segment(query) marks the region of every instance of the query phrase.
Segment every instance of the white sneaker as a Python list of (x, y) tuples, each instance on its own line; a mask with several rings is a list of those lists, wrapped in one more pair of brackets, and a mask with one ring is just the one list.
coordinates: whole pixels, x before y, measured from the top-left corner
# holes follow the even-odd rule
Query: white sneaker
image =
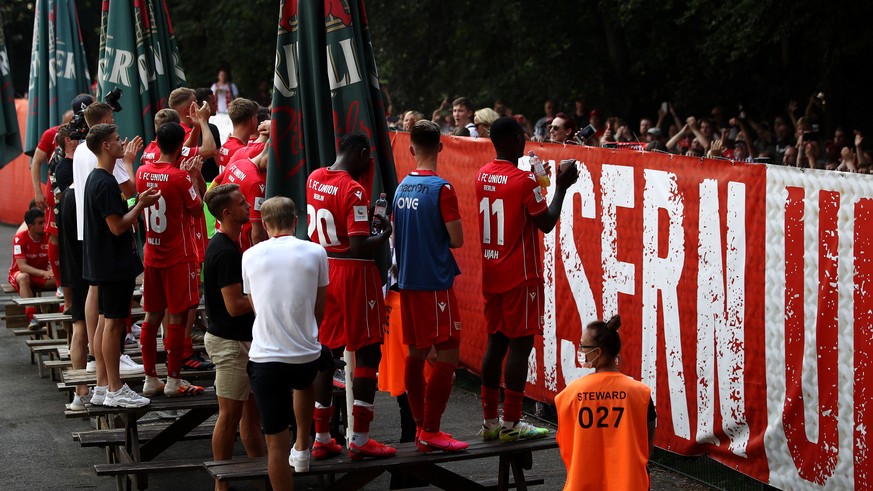
[(105, 400), (108, 390), (108, 386), (95, 386), (92, 396), (90, 401), (93, 406), (100, 406), (104, 405)]
[(135, 338), (139, 338), (141, 336), (141, 332), (142, 328), (141, 322), (137, 322), (131, 326), (131, 330), (130, 334), (132, 334)]
[(127, 354), (122, 354), (119, 360), (119, 373), (122, 375), (133, 375), (137, 374), (144, 373), (144, 369), (143, 365), (135, 363)]
[(125, 343), (125, 347), (135, 347), (139, 346), (139, 344), (136, 338), (132, 333), (128, 333), (125, 338), (124, 345)]
[(311, 451), (308, 449), (304, 451), (297, 451), (294, 444), (292, 446), (289, 458), (289, 464), (293, 467), (295, 472), (305, 472), (309, 471), (310, 465), (310, 459)]
[(96, 360), (92, 359), (93, 360), (88, 361), (86, 365), (86, 372), (89, 373), (95, 373), (96, 371)]
[(104, 402), (104, 406), (112, 407), (137, 408), (145, 406), (150, 403), (151, 400), (138, 394), (134, 391), (125, 383), (117, 392), (107, 392), (106, 397)]
[(143, 394), (147, 397), (152, 397), (158, 394), (163, 394), (164, 389), (165, 385), (160, 378), (156, 377), (146, 376), (145, 381), (143, 387)]
[(72, 401), (69, 405), (69, 409), (73, 411), (81, 411), (85, 409), (85, 405), (82, 397), (76, 394)]
[(57, 298), (64, 298), (62, 287), (58, 286), (56, 290), (55, 294)]

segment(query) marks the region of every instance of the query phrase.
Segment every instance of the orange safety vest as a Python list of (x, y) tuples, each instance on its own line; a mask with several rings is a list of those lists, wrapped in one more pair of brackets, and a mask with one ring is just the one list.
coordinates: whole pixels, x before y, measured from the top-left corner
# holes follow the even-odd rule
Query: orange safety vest
[(613, 490), (632, 491), (649, 489), (649, 477), (647, 471), (648, 453), (648, 411), (651, 399), (651, 391), (646, 385), (618, 372), (602, 372), (588, 375), (571, 382), (555, 399), (558, 420), (557, 441), (567, 472), (565, 491), (599, 490)]

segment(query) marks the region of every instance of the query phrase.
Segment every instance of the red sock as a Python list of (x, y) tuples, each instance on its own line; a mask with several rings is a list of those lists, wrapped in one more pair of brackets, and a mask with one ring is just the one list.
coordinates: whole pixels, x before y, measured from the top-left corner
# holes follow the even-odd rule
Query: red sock
[(315, 424), (315, 429), (316, 433), (330, 433), (330, 425), (333, 412), (333, 406), (320, 408), (315, 407), (313, 416)]
[(435, 432), (439, 431), (441, 417), (445, 409), (451, 393), (454, 377), (455, 365), (449, 363), (436, 361), (430, 379), (427, 385), (425, 397), (423, 429), (429, 432)]
[(140, 342), (142, 349), (142, 356), (145, 375), (148, 376), (157, 377), (156, 366), (157, 336), (157, 326), (147, 322), (143, 322), (140, 337)]
[(59, 261), (59, 248), (58, 244), (53, 244), (49, 241), (47, 255), (48, 253), (49, 264), (56, 282), (57, 286), (61, 286), (60, 274)]
[(167, 354), (167, 363), (168, 377), (179, 379), (181, 370), (184, 332), (184, 325), (170, 324), (167, 327), (167, 336), (165, 342), (165, 346)]
[(521, 420), (522, 407), (522, 403), (524, 396), (524, 392), (516, 392), (506, 388), (504, 394), (505, 395), (503, 411), (504, 415), (504, 421), (509, 422), (517, 422)]
[(33, 316), (37, 313), (37, 311), (35, 307), (26, 307), (25, 310), (25, 314), (28, 321), (32, 320)]
[(485, 420), (494, 419), (498, 419), (499, 415), (498, 411), (499, 409), (499, 399), (500, 389), (487, 387), (483, 385), (481, 388), (481, 400), (483, 411), (483, 415)]
[(352, 414), (354, 418), (353, 431), (357, 433), (369, 433), (370, 425), (373, 419), (374, 415), (373, 409), (357, 405), (353, 405)]
[(427, 384), (424, 377), (424, 360), (409, 356), (406, 358), (405, 371), (405, 384), (410, 410), (417, 426), (421, 426), (425, 411), (425, 396)]
[(184, 336), (183, 343), (182, 360), (192, 357), (194, 355), (193, 344), (192, 338), (189, 336)]

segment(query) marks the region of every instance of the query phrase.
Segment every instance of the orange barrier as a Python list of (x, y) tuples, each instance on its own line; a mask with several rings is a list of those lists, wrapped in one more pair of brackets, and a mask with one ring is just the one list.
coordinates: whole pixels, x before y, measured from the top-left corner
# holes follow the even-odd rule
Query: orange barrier
[[(0, 183), (2, 183), (2, 192), (0, 192), (0, 222), (9, 224), (18, 225), (23, 221), (23, 216), (29, 202), (33, 197), (33, 190), (30, 175), (30, 157), (22, 154), (0, 170)], [(23, 144), (26, 125), (27, 99), (15, 99), (15, 105)]]

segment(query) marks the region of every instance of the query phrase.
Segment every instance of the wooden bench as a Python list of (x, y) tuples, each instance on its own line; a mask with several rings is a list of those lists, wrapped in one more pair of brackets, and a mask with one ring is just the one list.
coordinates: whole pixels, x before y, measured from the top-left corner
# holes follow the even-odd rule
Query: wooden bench
[[(72, 439), (83, 447), (102, 447), (123, 445), (125, 442), (125, 431), (122, 427), (118, 429), (94, 430), (90, 431), (72, 432)], [(214, 425), (210, 424), (202, 424), (192, 430), (180, 440), (185, 441), (190, 440), (211, 438), (214, 430)], [(145, 426), (140, 426), (138, 430), (140, 443), (143, 443), (151, 440), (161, 433), (169, 425), (149, 425)]]
[[(96, 373), (90, 373), (83, 369), (69, 369), (63, 371), (62, 375), (64, 383), (71, 386), (80, 385), (92, 385), (96, 384)], [(182, 378), (189, 380), (210, 380), (215, 378), (215, 370), (187, 370), (182, 372)], [(144, 373), (142, 373), (128, 375), (122, 374), (121, 379), (123, 383), (142, 383), (144, 379)], [(167, 374), (166, 365), (159, 365), (155, 368), (159, 377), (165, 378)]]
[(46, 357), (50, 358), (58, 358), (58, 348), (61, 346), (66, 346), (66, 339), (56, 339), (48, 338), (46, 339), (31, 339), (25, 341), (26, 345), (31, 349), (32, 359), (35, 358), (38, 367), (38, 371), (40, 378), (45, 378), (45, 367)]
[(47, 334), (47, 330), (44, 328), (33, 329), (33, 330), (26, 328), (20, 328), (18, 329), (13, 329), (12, 331), (15, 336), (30, 336), (34, 339), (38, 339)]
[(3, 282), (2, 285), (3, 289), (3, 293), (8, 294), (17, 294), (17, 292), (15, 288), (10, 284), (7, 282)]
[[(495, 489), (503, 490), (511, 488), (510, 473), (517, 489), (527, 489), (527, 481), (523, 470), (532, 468), (532, 452), (551, 449), (558, 447), (553, 433), (547, 438), (509, 443), (498, 441), (484, 442), (473, 437), (469, 438), (470, 446), (466, 451), (454, 453), (436, 453), (423, 454), (418, 451), (414, 443), (397, 444), (397, 455), (391, 458), (353, 461), (345, 454), (327, 460), (311, 462), (309, 471), (295, 475), (344, 475), (324, 490), (359, 489), (386, 471), (395, 474), (401, 474), (425, 481), (441, 489), (452, 490), (483, 490), (493, 488), (491, 483), (474, 481), (438, 465), (459, 461), (492, 457), (498, 457), (497, 481)], [(231, 461), (216, 461), (203, 463), (208, 471), (218, 481), (268, 480), (266, 458)], [(543, 484), (532, 479), (531, 484)]]

